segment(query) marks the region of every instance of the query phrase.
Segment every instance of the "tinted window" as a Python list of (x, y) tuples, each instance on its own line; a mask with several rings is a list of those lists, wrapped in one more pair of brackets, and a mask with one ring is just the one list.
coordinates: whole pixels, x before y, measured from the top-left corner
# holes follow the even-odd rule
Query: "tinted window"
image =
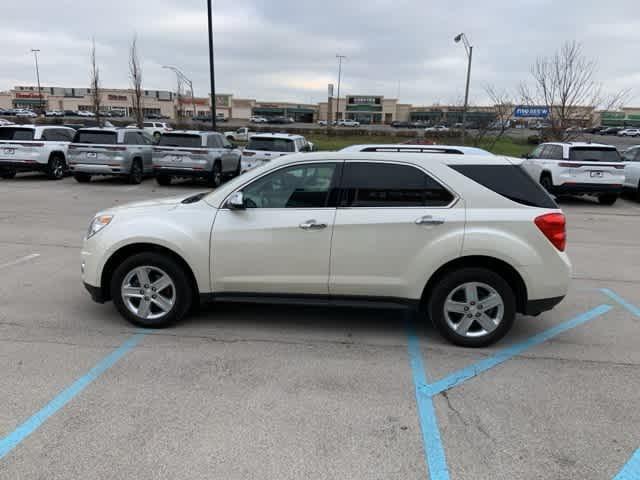
[(139, 143), (141, 143), (141, 141), (138, 136), (138, 132), (126, 132), (124, 138), (124, 144), (131, 145), (135, 145)]
[(295, 152), (295, 147), (293, 141), (289, 139), (275, 138), (266, 138), (262, 137), (260, 138), (252, 137), (249, 142), (246, 148), (249, 150), (272, 151), (277, 152)]
[(187, 147), (192, 148), (198, 148), (202, 146), (201, 136), (197, 135), (185, 134), (179, 134), (169, 133), (162, 135), (158, 143), (159, 146)]
[(207, 139), (207, 146), (211, 148), (222, 148), (222, 143), (219, 136), (215, 135), (210, 135)]
[(519, 166), (515, 165), (452, 165), (451, 168), (498, 194), (518, 203), (529, 206), (544, 208), (558, 208), (554, 201), (536, 181)]
[(540, 145), (537, 147), (531, 152), (530, 157), (533, 158), (541, 158), (542, 152), (544, 148), (544, 145)]
[(225, 137), (221, 136), (220, 138), (222, 142), (223, 146), (223, 147), (227, 148), (231, 148), (232, 146), (231, 142), (228, 141)]
[(154, 123), (148, 122), (144, 122), (143, 125), (145, 127), (155, 127)]
[(75, 136), (75, 131), (70, 130), (66, 129), (57, 129), (58, 134), (60, 137), (61, 141), (65, 141), (68, 142), (72, 141), (74, 134)]
[(342, 182), (342, 197), (340, 201), (340, 206), (347, 207), (395, 207), (424, 206), (435, 207), (448, 205), (453, 199), (453, 195), (437, 182), (422, 171), (414, 167), (403, 165), (353, 162), (345, 165)]
[(106, 144), (111, 145), (117, 143), (117, 135), (115, 132), (89, 131), (85, 131), (79, 130), (76, 134), (73, 141), (74, 143), (95, 144)]
[(0, 129), (0, 140), (28, 141), (33, 140), (34, 136), (34, 129), (24, 128), (2, 127)]
[(569, 159), (573, 161), (584, 161), (607, 162), (620, 162), (621, 158), (617, 150), (612, 148), (594, 147), (572, 147), (570, 150), (570, 155)]
[(243, 191), (247, 208), (325, 208), (327, 204), (334, 174), (337, 164), (311, 164), (303, 166), (294, 166), (282, 169), (259, 179), (247, 187)]

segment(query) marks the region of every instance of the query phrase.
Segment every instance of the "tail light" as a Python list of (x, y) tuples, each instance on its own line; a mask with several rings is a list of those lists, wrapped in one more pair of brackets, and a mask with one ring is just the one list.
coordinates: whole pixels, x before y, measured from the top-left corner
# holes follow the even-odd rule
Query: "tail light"
[(561, 213), (550, 213), (537, 217), (534, 221), (536, 225), (552, 244), (561, 252), (565, 250), (566, 246), (566, 217)]
[(255, 152), (253, 152), (243, 151), (242, 155), (248, 157), (254, 156), (255, 154)]

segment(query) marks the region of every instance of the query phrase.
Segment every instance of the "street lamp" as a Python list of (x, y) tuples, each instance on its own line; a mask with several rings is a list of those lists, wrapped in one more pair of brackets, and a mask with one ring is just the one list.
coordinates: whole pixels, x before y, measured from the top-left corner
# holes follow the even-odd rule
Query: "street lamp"
[(337, 124), (339, 112), (340, 95), (341, 79), (341, 68), (343, 59), (344, 59), (348, 58), (344, 55), (336, 54), (336, 58), (338, 58), (339, 62), (338, 83), (337, 94), (336, 115), (336, 124)]
[(463, 111), (461, 140), (463, 145), (465, 144), (466, 122), (466, 117), (468, 105), (469, 86), (470, 80), (470, 74), (473, 50), (473, 46), (469, 42), (465, 34), (460, 32), (454, 39), (455, 43), (459, 43), (462, 39), (468, 58), (467, 75), (466, 80), (465, 97)]
[(176, 75), (178, 81), (182, 81), (186, 83), (190, 88), (192, 104), (193, 112), (193, 116), (196, 117), (196, 109), (194, 95), (193, 84), (191, 80), (185, 76), (183, 72), (176, 67), (171, 65), (166, 65), (161, 68), (172, 70)]
[(31, 51), (34, 55), (36, 71), (37, 81), (38, 92), (39, 98), (39, 103), (40, 113), (42, 113), (43, 107), (41, 88), (39, 73), (38, 57), (39, 49), (31, 49)]
[(214, 65), (213, 31), (212, 0), (207, 0), (208, 20), (209, 55), (210, 80), (211, 98), (211, 107), (212, 127), (215, 132), (216, 126), (216, 108), (217, 104), (216, 99)]

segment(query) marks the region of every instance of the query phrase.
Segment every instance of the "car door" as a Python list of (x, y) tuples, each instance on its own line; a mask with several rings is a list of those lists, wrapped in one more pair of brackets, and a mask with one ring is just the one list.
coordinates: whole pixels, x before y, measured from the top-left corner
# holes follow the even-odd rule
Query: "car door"
[(233, 144), (227, 140), (224, 136), (220, 136), (219, 138), (222, 144), (223, 149), (222, 158), (223, 156), (223, 161), (227, 166), (227, 171), (235, 172), (239, 170), (241, 158), (241, 153), (238, 149), (234, 148)]
[[(430, 274), (444, 261), (458, 257), (461, 252), (465, 218), (464, 203), (430, 173), (413, 165), (391, 162), (347, 161), (344, 167), (340, 188), (341, 192), (335, 219), (332, 244), (329, 288), (331, 296), (355, 296), (413, 299), (419, 298)], [(433, 169), (449, 167), (434, 164)]]
[(336, 184), (340, 172), (341, 162), (328, 162), (324, 161), (290, 165), (268, 173), (254, 180), (240, 190), (244, 196), (246, 208), (242, 210), (233, 210), (223, 207), (217, 213), (212, 233), (211, 272), (215, 292), (235, 293), (328, 295), (329, 265), (331, 238), (335, 214)]
[(624, 186), (627, 188), (640, 190), (640, 147), (628, 149), (622, 156), (625, 166), (625, 179)]
[(144, 173), (151, 173), (153, 170), (152, 158), (153, 142), (153, 138), (145, 131), (140, 131), (139, 134), (139, 140), (142, 146), (141, 150), (143, 163), (143, 169)]
[(525, 170), (529, 173), (531, 177), (537, 181), (539, 181), (543, 170), (543, 166), (544, 156), (547, 145), (545, 144), (541, 144), (536, 147), (527, 157), (522, 165)]

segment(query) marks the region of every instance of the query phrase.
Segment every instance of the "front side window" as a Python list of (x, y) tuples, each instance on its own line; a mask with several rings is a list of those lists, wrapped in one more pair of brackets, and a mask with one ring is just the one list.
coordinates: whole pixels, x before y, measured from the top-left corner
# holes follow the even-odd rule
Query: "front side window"
[(335, 172), (337, 167), (335, 163), (329, 164), (313, 164), (288, 167), (277, 171), (257, 180), (243, 190), (245, 201), (247, 208), (324, 208), (328, 206), (329, 193), (332, 187)]
[(412, 166), (395, 164), (354, 162), (345, 164), (341, 185), (342, 195), (338, 206), (345, 207), (443, 207), (449, 205), (455, 197), (438, 182), (421, 170)]

